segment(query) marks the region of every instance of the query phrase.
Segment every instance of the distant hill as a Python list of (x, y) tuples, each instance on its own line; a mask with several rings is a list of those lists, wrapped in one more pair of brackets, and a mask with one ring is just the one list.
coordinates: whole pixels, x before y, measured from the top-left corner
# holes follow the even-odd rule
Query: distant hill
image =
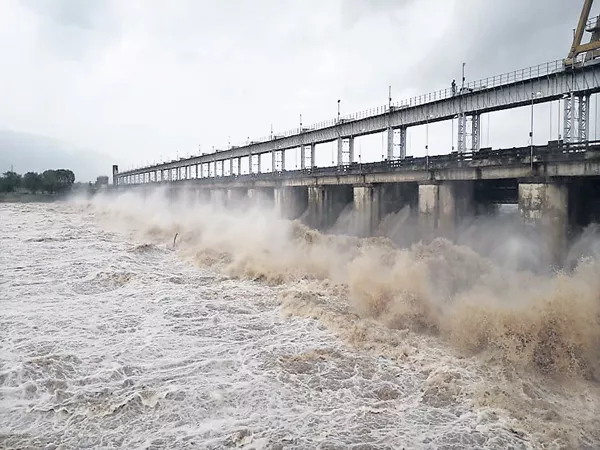
[(104, 175), (111, 176), (111, 169), (114, 158), (94, 151), (77, 148), (69, 144), (50, 138), (31, 134), (0, 130), (0, 173), (10, 170), (12, 165), (15, 172), (23, 174), (30, 171), (40, 172), (47, 169), (63, 168), (72, 170), (76, 176), (76, 181), (95, 181), (97, 176)]

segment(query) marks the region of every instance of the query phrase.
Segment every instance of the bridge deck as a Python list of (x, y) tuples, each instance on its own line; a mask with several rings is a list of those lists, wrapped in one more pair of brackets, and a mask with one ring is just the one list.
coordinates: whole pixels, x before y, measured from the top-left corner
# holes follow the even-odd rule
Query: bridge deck
[[(176, 181), (151, 181), (150, 184), (165, 184), (190, 185), (221, 188), (232, 187), (262, 187), (343, 184), (406, 182), (418, 182), (454, 180), (504, 179), (513, 178), (600, 176), (600, 141), (591, 141), (583, 143), (565, 144), (551, 142), (545, 146), (523, 147), (495, 150), (483, 149), (478, 152), (456, 153), (436, 156), (413, 158), (409, 157), (403, 160), (384, 161), (365, 164), (354, 163), (349, 165), (267, 173), (184, 179)], [(533, 164), (530, 163), (533, 152)]]
[(384, 131), (389, 128), (406, 127), (450, 119), (460, 113), (475, 114), (513, 108), (533, 103), (542, 103), (558, 99), (569, 93), (579, 94), (600, 92), (600, 65), (594, 64), (564, 70), (561, 61), (552, 62), (470, 83), (454, 94), (450, 88), (421, 96), (392, 105), (392, 109), (386, 106), (343, 117), (339, 120), (323, 122), (307, 129), (294, 129), (282, 136), (210, 154), (168, 162), (123, 172), (118, 175), (119, 179), (129, 175), (134, 175), (226, 160), (294, 148), (304, 145), (325, 143), (341, 138), (355, 137)]

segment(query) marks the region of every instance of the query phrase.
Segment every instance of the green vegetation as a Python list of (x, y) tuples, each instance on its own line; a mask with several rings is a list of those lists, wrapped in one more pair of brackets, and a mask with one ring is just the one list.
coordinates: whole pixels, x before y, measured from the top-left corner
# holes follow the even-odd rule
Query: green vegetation
[(39, 192), (54, 193), (60, 193), (70, 190), (75, 181), (75, 175), (71, 170), (65, 169), (58, 169), (56, 170), (47, 170), (40, 174), (35, 172), (29, 172), (22, 176), (12, 171), (5, 172), (0, 178), (0, 193), (23, 192), (29, 192), (34, 194)]

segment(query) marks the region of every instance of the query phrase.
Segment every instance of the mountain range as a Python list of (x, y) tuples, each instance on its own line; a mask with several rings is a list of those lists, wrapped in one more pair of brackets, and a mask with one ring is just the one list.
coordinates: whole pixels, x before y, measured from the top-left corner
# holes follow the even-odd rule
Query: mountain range
[(79, 148), (67, 143), (48, 137), (25, 133), (4, 130), (0, 130), (0, 174), (10, 170), (23, 174), (30, 171), (37, 172), (42, 172), (47, 169), (71, 169), (75, 174), (77, 182), (95, 181), (97, 176), (104, 175), (111, 176), (111, 169), (114, 158), (95, 151)]

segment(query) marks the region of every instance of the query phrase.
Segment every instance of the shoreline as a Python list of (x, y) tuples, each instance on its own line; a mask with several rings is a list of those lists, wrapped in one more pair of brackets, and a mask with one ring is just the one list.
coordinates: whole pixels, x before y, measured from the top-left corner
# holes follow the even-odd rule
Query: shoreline
[(0, 203), (49, 203), (57, 201), (65, 198), (65, 194), (42, 194), (20, 193), (2, 193), (0, 196)]

